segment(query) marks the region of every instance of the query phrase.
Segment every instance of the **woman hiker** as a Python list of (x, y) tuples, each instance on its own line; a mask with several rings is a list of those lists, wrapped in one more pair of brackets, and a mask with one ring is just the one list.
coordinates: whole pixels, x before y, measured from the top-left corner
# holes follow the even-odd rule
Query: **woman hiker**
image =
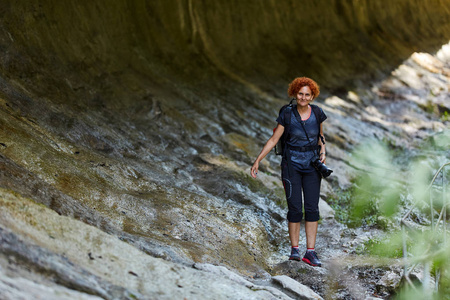
[[(290, 260), (301, 260), (299, 247), (300, 223), (303, 217), (302, 208), (302, 200), (303, 198), (306, 240), (306, 252), (302, 260), (313, 266), (321, 266), (321, 263), (315, 251), (315, 245), (318, 226), (319, 214), (318, 206), (320, 193), (321, 175), (311, 163), (314, 157), (319, 156), (320, 162), (324, 164), (326, 160), (325, 141), (323, 135), (323, 128), (322, 123), (327, 117), (321, 108), (315, 107), (314, 112), (310, 104), (320, 93), (318, 84), (312, 79), (305, 77), (300, 77), (291, 82), (288, 89), (288, 95), (296, 100), (296, 105), (284, 107), (276, 120), (278, 124), (272, 136), (267, 142), (251, 168), (251, 176), (256, 179), (260, 161), (275, 147), (287, 127), (287, 135), (281, 164), (283, 185), (285, 190), (288, 207), (287, 217), (290, 242), (292, 246)], [(285, 120), (290, 117), (290, 121)]]

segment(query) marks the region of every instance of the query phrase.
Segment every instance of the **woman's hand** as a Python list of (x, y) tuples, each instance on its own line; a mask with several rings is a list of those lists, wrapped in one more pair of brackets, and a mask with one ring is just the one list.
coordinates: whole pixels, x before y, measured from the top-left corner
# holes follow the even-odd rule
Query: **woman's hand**
[(254, 178), (258, 177), (257, 176), (257, 174), (259, 166), (259, 162), (255, 161), (255, 162), (251, 168), (251, 176)]
[(326, 162), (326, 156), (325, 152), (321, 153), (320, 152), (319, 159), (324, 165)]
[(319, 135), (318, 144), (320, 147), (319, 159), (324, 165), (326, 161), (326, 153), (325, 142), (325, 138), (323, 134), (323, 124), (321, 123), (319, 127)]
[(273, 149), (282, 135), (284, 131), (284, 127), (280, 124), (278, 124), (272, 136), (266, 143), (261, 152), (255, 161), (252, 167), (251, 168), (251, 176), (256, 179), (259, 166), (259, 162)]

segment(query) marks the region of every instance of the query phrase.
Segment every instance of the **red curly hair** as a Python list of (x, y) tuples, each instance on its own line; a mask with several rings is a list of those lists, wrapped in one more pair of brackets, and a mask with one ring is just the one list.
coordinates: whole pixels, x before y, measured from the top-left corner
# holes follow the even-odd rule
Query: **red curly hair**
[(305, 77), (298, 77), (293, 80), (289, 85), (288, 92), (289, 97), (296, 97), (297, 94), (302, 87), (307, 86), (311, 89), (311, 94), (312, 92), (313, 99), (317, 98), (320, 93), (320, 89), (318, 84), (313, 80), (309, 78)]

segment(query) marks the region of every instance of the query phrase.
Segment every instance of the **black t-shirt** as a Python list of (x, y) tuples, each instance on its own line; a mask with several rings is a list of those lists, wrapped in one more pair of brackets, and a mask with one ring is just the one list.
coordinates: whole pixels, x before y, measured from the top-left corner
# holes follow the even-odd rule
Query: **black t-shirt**
[[(302, 126), (298, 121), (293, 112), (293, 109), (297, 109), (295, 105), (291, 110), (290, 131), (289, 139), (287, 142), (290, 146), (301, 147), (310, 146), (314, 146), (318, 144), (319, 125), (313, 112), (311, 107), (309, 107), (310, 111), (310, 116), (301, 122), (304, 122), (305, 131)], [(298, 170), (304, 172), (308, 172), (316, 170), (311, 166), (310, 162), (314, 155), (314, 151), (299, 152), (301, 151), (290, 150), (291, 160), (293, 167)], [(285, 127), (285, 114), (283, 109), (279, 115), (276, 121), (280, 124)], [(319, 122), (320, 124), (328, 118), (320, 107)], [(308, 132), (309, 142), (304, 131)], [(284, 109), (290, 109), (289, 107)]]

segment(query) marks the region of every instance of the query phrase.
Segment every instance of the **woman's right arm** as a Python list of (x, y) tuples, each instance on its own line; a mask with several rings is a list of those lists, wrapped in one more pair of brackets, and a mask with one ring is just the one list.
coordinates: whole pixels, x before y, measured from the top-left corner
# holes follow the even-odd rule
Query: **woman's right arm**
[(251, 177), (256, 178), (259, 166), (259, 162), (273, 149), (278, 142), (282, 135), (284, 131), (284, 127), (280, 124), (278, 124), (273, 134), (269, 140), (267, 142), (258, 156), (253, 165), (251, 169)]

